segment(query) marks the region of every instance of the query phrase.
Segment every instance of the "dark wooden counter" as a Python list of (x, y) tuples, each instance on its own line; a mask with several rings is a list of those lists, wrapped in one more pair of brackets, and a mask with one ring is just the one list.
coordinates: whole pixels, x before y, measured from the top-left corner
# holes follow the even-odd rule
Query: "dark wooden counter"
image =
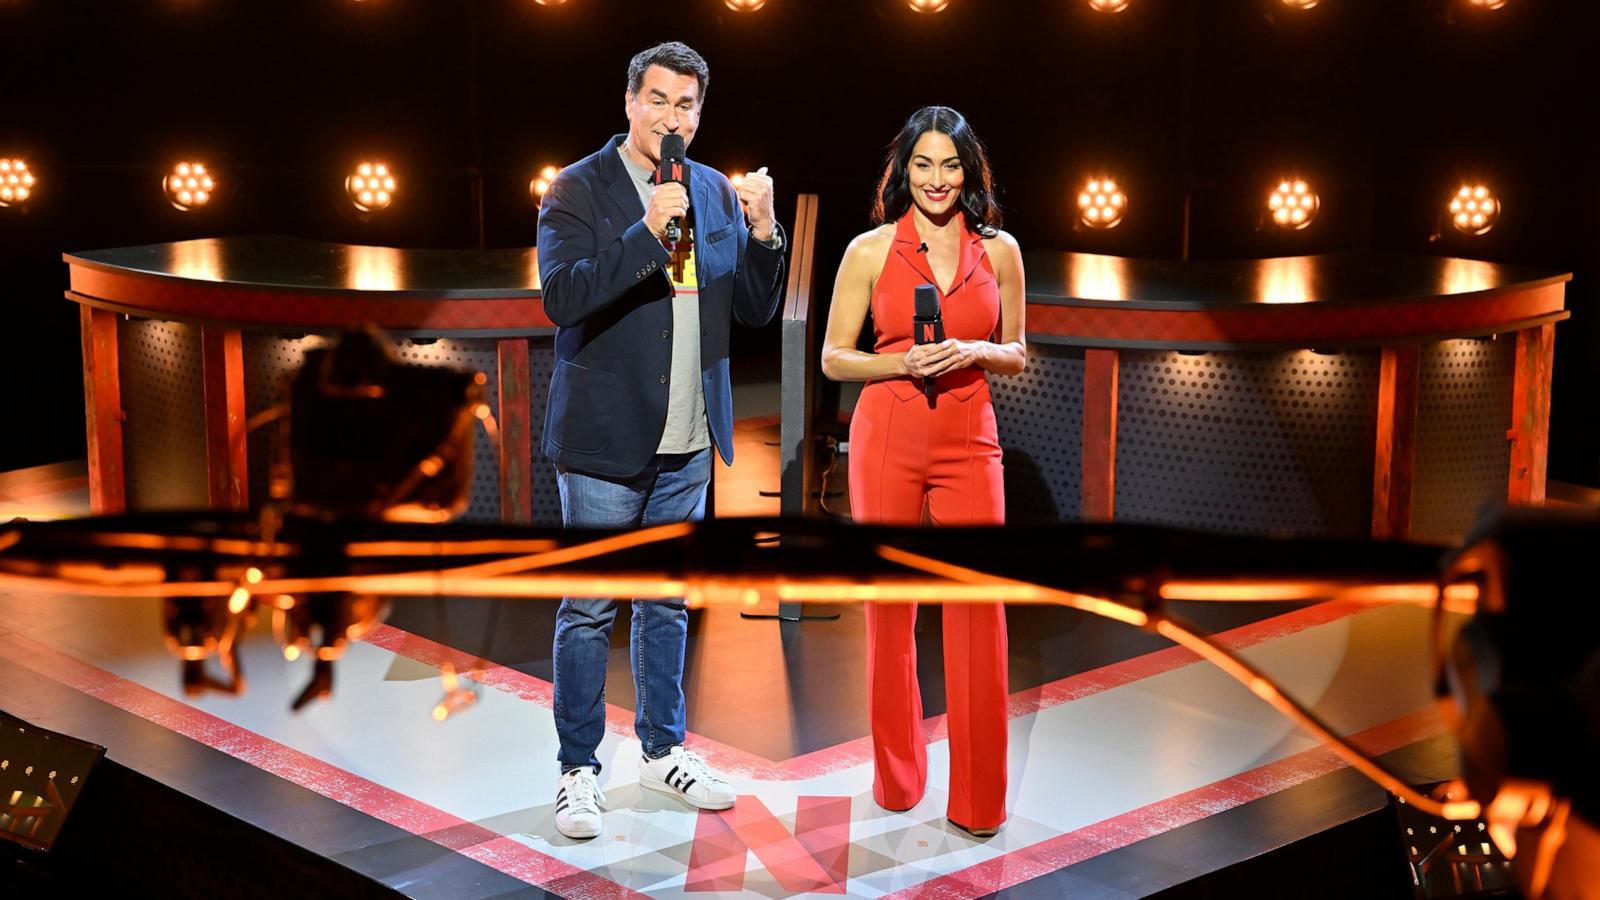
[[(550, 485), (534, 483), (533, 437), (544, 397), (535, 391), (529, 341), (547, 342), (555, 327), (542, 312), (536, 254), (532, 248), (484, 250), (415, 250), (336, 244), (270, 235), (195, 240), (65, 254), (71, 278), (67, 297), (81, 306), (91, 502), (97, 514), (127, 509), (132, 488), (136, 507), (195, 506), (246, 508), (253, 490), (261, 490), (266, 440), (245, 435), (248, 417), (273, 401), (277, 383), (318, 336), (372, 323), (408, 343), (406, 353), (446, 364), (474, 367), (491, 376), (501, 444), (479, 455), (478, 466), (499, 471), (473, 499), (480, 517), (498, 494), (499, 518), (527, 522), (535, 517), (534, 493), (549, 493)], [(125, 458), (125, 437), (138, 446)], [(130, 462), (141, 476), (129, 483)], [(205, 472), (203, 491), (193, 477)]]
[[(1502, 499), (1530, 504), (1543, 501), (1554, 324), (1570, 315), (1563, 306), (1567, 273), (1472, 260), (1399, 254), (1355, 253), (1249, 260), (1171, 261), (1034, 250), (1026, 254), (1028, 338), (1037, 362), (1014, 388), (994, 378), (1009, 466), (1039, 473), (1032, 483), (1012, 486), (1025, 503), (1046, 487), (1052, 495), (1040, 517), (1113, 518), (1131, 506), (1156, 521), (1226, 528), (1349, 531), (1356, 511), (1345, 485), (1356, 471), (1354, 448), (1327, 449), (1358, 431), (1373, 435), (1365, 454), (1371, 466), (1370, 533), (1378, 537), (1411, 535), (1420, 427), (1427, 459), (1462, 470), (1425, 487), (1431, 509), (1455, 508), (1429, 516), (1429, 537), (1460, 532), (1487, 489), (1483, 459), (1503, 450), (1485, 444), (1510, 441)], [(1054, 433), (1037, 423), (1054, 419), (1066, 396), (1081, 406), (1081, 439), (1069, 452), (1050, 446)], [(1121, 449), (1124, 474), (1141, 482), (1119, 502), (1119, 427), (1125, 432)], [(1504, 403), (1504, 419), (1486, 424), (1484, 405)]]

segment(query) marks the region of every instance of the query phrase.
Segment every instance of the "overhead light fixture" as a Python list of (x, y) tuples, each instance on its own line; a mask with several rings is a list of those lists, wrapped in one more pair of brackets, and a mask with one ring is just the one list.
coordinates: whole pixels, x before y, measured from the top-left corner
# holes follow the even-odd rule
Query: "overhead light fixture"
[(24, 160), (17, 158), (0, 159), (0, 207), (8, 207), (23, 204), (31, 197), (36, 180)]
[(949, 4), (949, 0), (907, 0), (907, 5), (913, 12), (929, 14), (941, 12), (946, 9)]
[(1485, 184), (1463, 184), (1448, 203), (1448, 212), (1452, 225), (1460, 232), (1470, 235), (1483, 235), (1490, 231), (1497, 222), (1501, 208), (1500, 201)]
[(559, 173), (560, 168), (552, 165), (546, 165), (529, 183), (530, 194), (537, 203), (542, 201), (552, 183)]
[(1130, 0), (1088, 0), (1090, 8), (1098, 12), (1111, 13), (1120, 13), (1128, 8)]
[(1084, 224), (1097, 229), (1108, 229), (1117, 226), (1124, 217), (1127, 204), (1126, 196), (1111, 178), (1098, 177), (1090, 179), (1077, 196), (1077, 203), (1080, 219)]
[(1303, 229), (1310, 225), (1317, 213), (1320, 202), (1317, 194), (1304, 179), (1290, 178), (1280, 181), (1270, 196), (1268, 202), (1269, 211), (1274, 223), (1287, 230)]
[(386, 164), (375, 162), (362, 162), (345, 181), (347, 195), (354, 206), (362, 212), (372, 212), (381, 210), (390, 206), (397, 185), (396, 180)]
[(168, 201), (178, 210), (187, 212), (208, 204), (214, 188), (214, 181), (203, 164), (184, 161), (178, 163), (163, 179), (163, 188)]

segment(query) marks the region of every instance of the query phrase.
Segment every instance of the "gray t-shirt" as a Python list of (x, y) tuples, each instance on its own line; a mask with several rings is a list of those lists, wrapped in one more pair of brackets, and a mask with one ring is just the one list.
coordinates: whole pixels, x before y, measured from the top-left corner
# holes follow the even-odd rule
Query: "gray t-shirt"
[[(672, 348), (667, 415), (661, 439), (656, 452), (661, 454), (696, 452), (711, 446), (701, 377), (700, 328), (698, 292), (678, 292), (673, 301)], [(626, 154), (624, 144), (619, 144), (617, 150), (638, 191), (642, 206), (648, 208), (653, 172), (639, 166)]]

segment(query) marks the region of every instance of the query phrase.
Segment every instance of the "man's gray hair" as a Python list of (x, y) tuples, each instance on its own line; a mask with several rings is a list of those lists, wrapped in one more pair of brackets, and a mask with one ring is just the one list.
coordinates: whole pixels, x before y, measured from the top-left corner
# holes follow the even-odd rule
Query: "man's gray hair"
[(628, 94), (637, 95), (641, 89), (645, 72), (652, 65), (660, 66), (680, 75), (694, 75), (698, 84), (698, 102), (704, 101), (709, 79), (709, 68), (703, 57), (690, 47), (680, 42), (672, 41), (656, 45), (633, 56), (628, 68)]

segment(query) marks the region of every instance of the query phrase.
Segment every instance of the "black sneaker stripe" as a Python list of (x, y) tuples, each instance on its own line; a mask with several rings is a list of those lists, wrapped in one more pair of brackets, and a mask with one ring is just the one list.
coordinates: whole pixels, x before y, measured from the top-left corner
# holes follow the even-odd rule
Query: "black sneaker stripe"
[(677, 765), (674, 765), (666, 777), (665, 781), (670, 784), (678, 773), (679, 769)]
[(680, 787), (679, 790), (684, 793), (688, 792), (695, 782), (695, 778), (689, 778), (687, 782)]
[(569, 806), (564, 802), (560, 802), (556, 807), (555, 812), (559, 814)]

